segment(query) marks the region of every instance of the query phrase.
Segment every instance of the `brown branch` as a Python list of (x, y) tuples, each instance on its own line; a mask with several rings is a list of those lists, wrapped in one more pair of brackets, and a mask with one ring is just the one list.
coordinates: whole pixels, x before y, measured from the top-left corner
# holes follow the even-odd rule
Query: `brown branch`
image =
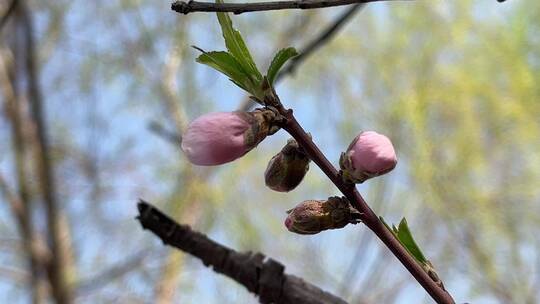
[[(20, 199), (9, 187), (3, 176), (0, 173), (0, 193), (6, 200), (9, 204), (13, 214), (19, 223), (19, 229), (24, 229), (22, 228), (28, 226), (22, 223), (23, 222), (28, 221), (28, 217), (26, 217), (26, 207)], [(21, 232), (21, 235), (25, 235), (27, 233)]]
[(23, 240), (24, 252), (27, 255), (29, 271), (25, 281), (29, 283), (32, 296), (32, 303), (38, 304), (46, 302), (46, 283), (42, 275), (43, 265), (47, 264), (51, 257), (44, 245), (44, 243), (36, 234), (32, 229), (31, 218), (29, 215), (27, 203), (23, 201), (14, 191), (13, 192), (1, 174), (0, 177), (0, 192), (10, 205), (13, 214), (17, 222), (18, 229)]
[(448, 292), (438, 286), (423, 269), (379, 219), (357, 190), (355, 186), (344, 182), (338, 172), (315, 144), (312, 139), (301, 126), (293, 115), (293, 111), (284, 108), (276, 95), (276, 99), (275, 104), (282, 115), (286, 117), (287, 122), (282, 126), (304, 149), (309, 156), (321, 169), (340, 191), (348, 198), (351, 203), (359, 212), (363, 214), (362, 220), (392, 252), (437, 303), (455, 303)]
[[(437, 303), (455, 303), (448, 292), (439, 286), (415, 260), (380, 220), (353, 185), (344, 183), (338, 172), (314, 143), (311, 138), (300, 125), (295, 118), (292, 111), (284, 108), (276, 94), (275, 99), (271, 105), (276, 106), (279, 112), (286, 118), (286, 122), (282, 127), (295, 138), (311, 158), (350, 201), (357, 210), (363, 214), (363, 221), (391, 251), (423, 287)], [(370, 1), (302, 1), (302, 7), (298, 7), (299, 2), (293, 1), (274, 2), (243, 4), (228, 4), (220, 3), (214, 4), (191, 1), (187, 2), (175, 2), (171, 9), (184, 14), (195, 11), (215, 11), (232, 12), (236, 14), (249, 11), (254, 11), (291, 8), (315, 8), (358, 3), (366, 3)], [(307, 7), (311, 4), (320, 4), (324, 2), (323, 6)], [(296, 6), (286, 6), (296, 2)]]
[(226, 247), (193, 230), (188, 225), (180, 225), (151, 205), (141, 200), (138, 205), (139, 214), (137, 218), (144, 229), (148, 229), (156, 235), (166, 244), (175, 247), (200, 259), (207, 266), (212, 267), (214, 271), (225, 275), (236, 281), (258, 296), (261, 303), (304, 304), (324, 304), (345, 304), (345, 301), (297, 277), (285, 274), (283, 265), (270, 258), (266, 258), (263, 254), (250, 252), (242, 253)]
[(47, 125), (44, 118), (43, 100), (39, 84), (38, 75), (38, 65), (36, 62), (37, 56), (35, 48), (33, 24), (32, 19), (25, 2), (21, 1), (17, 6), (20, 16), (24, 33), (24, 40), (26, 48), (25, 57), (26, 71), (28, 79), (29, 96), (32, 118), (36, 126), (35, 133), (36, 140), (35, 147), (36, 158), (40, 183), (40, 190), (45, 202), (46, 216), (48, 235), (48, 240), (50, 244), (52, 256), (47, 266), (47, 271), (52, 290), (52, 294), (58, 304), (72, 303), (72, 299), (71, 288), (67, 281), (67, 255), (64, 244), (65, 239), (61, 237), (62, 231), (62, 227), (61, 218), (59, 214), (59, 206), (56, 194), (56, 188), (47, 132)]
[(24, 119), (22, 113), (22, 109), (21, 101), (17, 99), (15, 87), (16, 80), (13, 71), (13, 61), (11, 56), (0, 56), (0, 87), (2, 90), (5, 102), (6, 115), (11, 124), (12, 143), (12, 147), (15, 160), (15, 176), (17, 183), (17, 188), (15, 192), (11, 190), (6, 182), (0, 174), (0, 190), (4, 195), (7, 201), (10, 203), (13, 215), (17, 221), (18, 229), (23, 241), (25, 253), (27, 254), (28, 265), (30, 276), (29, 285), (32, 292), (33, 303), (37, 304), (45, 301), (45, 282), (42, 276), (43, 266), (47, 260), (39, 255), (36, 244), (44, 242), (38, 242), (38, 236), (33, 227), (30, 196), (27, 186), (28, 181), (25, 166), (27, 154), (23, 131)]
[[(300, 0), (296, 1), (277, 1), (271, 2), (241, 3), (220, 3), (191, 1), (176, 1), (171, 5), (171, 9), (179, 13), (184, 14), (195, 12), (230, 12), (235, 14), (239, 14), (247, 12), (279, 10), (288, 9), (314, 9), (331, 7), (363, 3), (386, 1), (394, 1), (392, 0)], [(400, 1), (411, 1), (409, 0), (397, 0)]]
[(0, 30), (2, 29), (9, 19), (15, 10), (18, 1), (16, 0), (12, 0), (5, 12), (0, 18)]

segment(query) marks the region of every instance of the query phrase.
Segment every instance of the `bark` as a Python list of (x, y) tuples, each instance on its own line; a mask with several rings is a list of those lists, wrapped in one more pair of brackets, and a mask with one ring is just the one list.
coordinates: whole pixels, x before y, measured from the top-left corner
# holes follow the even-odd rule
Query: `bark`
[[(391, 0), (298, 0), (296, 1), (282, 1), (247, 3), (220, 3), (191, 1), (176, 1), (171, 6), (172, 10), (182, 14), (186, 14), (194, 12), (230, 12), (235, 14), (239, 14), (247, 12), (264, 11), (291, 9), (314, 9), (331, 7), (355, 4), (362, 4), (371, 2), (388, 1), (393, 1)], [(409, 0), (400, 0), (404, 2)]]
[(280, 263), (270, 258), (266, 258), (263, 253), (238, 252), (213, 241), (203, 234), (192, 230), (189, 226), (179, 224), (148, 203), (141, 200), (138, 205), (139, 214), (137, 218), (144, 229), (148, 229), (160, 238), (164, 244), (175, 247), (200, 259), (205, 266), (212, 267), (214, 271), (223, 274), (236, 281), (258, 296), (261, 303), (306, 304), (345, 304), (345, 301), (295, 276), (284, 273), (285, 267)]

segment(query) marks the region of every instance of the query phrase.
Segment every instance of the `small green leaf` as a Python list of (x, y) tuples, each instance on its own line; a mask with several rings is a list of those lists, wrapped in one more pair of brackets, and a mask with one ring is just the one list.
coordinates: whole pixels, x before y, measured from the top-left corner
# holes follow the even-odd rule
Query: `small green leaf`
[(205, 52), (200, 49), (199, 50), (203, 52), (196, 60), (199, 63), (207, 65), (219, 71), (227, 76), (236, 84), (240, 87), (248, 92), (253, 93), (254, 85), (249, 77), (249, 75), (232, 55), (226, 52), (222, 51)]
[(405, 218), (403, 218), (398, 227), (397, 235), (399, 240), (404, 246), (419, 263), (423, 265), (429, 262), (425, 257), (420, 249), (416, 243), (409, 229), (407, 222)]
[(274, 57), (268, 69), (267, 74), (268, 81), (272, 84), (273, 84), (278, 73), (287, 60), (298, 55), (298, 54), (295, 48), (291, 47), (283, 49), (281, 49)]
[[(397, 238), (396, 232), (388, 225), (382, 216), (379, 216), (380, 221), (384, 224), (389, 231), (393, 233), (396, 237)], [(393, 227), (394, 228), (395, 228), (394, 224)]]
[[(233, 25), (231, 20), (227, 13), (217, 12), (217, 16), (221, 27), (226, 46), (231, 55), (235, 57), (239, 63), (250, 76), (254, 81), (259, 82), (262, 80), (262, 76), (255, 64), (251, 55), (239, 31), (233, 28)], [(216, 0), (216, 3), (223, 3), (223, 0)]]
[(398, 228), (393, 224), (392, 226), (392, 230), (393, 232), (396, 236), (396, 237), (398, 236), (398, 232), (399, 232)]

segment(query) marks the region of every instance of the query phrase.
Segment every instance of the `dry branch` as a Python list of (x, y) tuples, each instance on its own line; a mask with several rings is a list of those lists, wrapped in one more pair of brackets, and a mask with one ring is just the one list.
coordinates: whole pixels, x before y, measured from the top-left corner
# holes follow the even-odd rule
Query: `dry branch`
[(214, 271), (226, 275), (244, 286), (250, 291), (258, 295), (261, 303), (306, 304), (345, 304), (345, 301), (295, 276), (284, 274), (285, 267), (280, 263), (270, 258), (266, 258), (262, 253), (238, 252), (213, 241), (203, 234), (192, 230), (189, 226), (179, 224), (148, 203), (141, 200), (138, 205), (139, 214), (137, 218), (144, 229), (148, 229), (158, 236), (165, 244), (175, 247), (200, 259), (204, 265), (212, 267)]
[(32, 119), (35, 126), (34, 143), (34, 149), (40, 185), (40, 192), (43, 197), (46, 213), (47, 232), (52, 254), (47, 267), (47, 272), (51, 286), (53, 296), (57, 303), (62, 304), (73, 303), (71, 287), (67, 280), (68, 256), (65, 245), (67, 241), (62, 235), (63, 230), (54, 177), (54, 166), (52, 162), (49, 138), (47, 132), (47, 123), (45, 119), (44, 101), (38, 79), (39, 69), (35, 41), (32, 15), (25, 2), (19, 1), (17, 7), (24, 36), (25, 52), (17, 55), (24, 56), (26, 77), (28, 82), (28, 94)]
[(15, 10), (17, 4), (17, 0), (12, 0), (9, 5), (5, 11), (5, 12), (0, 18), (0, 30), (2, 29), (9, 19)]
[[(177, 1), (171, 4), (171, 9), (179, 13), (184, 14), (195, 12), (230, 12), (235, 14), (239, 14), (247, 12), (264, 11), (291, 9), (314, 9), (331, 7), (382, 1), (396, 1), (394, 0), (300, 0), (298, 1), (279, 1), (267, 2), (245, 3), (220, 3), (191, 1)], [(408, 0), (400, 0), (403, 1), (410, 1)]]

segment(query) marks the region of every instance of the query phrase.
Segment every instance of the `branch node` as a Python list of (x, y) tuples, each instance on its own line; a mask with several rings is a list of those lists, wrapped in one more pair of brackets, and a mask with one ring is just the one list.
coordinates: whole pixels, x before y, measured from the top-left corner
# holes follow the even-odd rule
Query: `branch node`
[(283, 288), (284, 276), (283, 276), (285, 267), (280, 263), (270, 258), (265, 261), (260, 270), (259, 285), (258, 289), (261, 303), (279, 303), (281, 298)]
[[(219, 244), (200, 233), (192, 230), (189, 226), (179, 224), (155, 207), (140, 199), (138, 205), (139, 214), (137, 218), (145, 229), (149, 230), (159, 237), (165, 244), (175, 247), (200, 259), (205, 266), (212, 267), (214, 271), (225, 275), (241, 284), (250, 291), (258, 295), (261, 303), (306, 304), (346, 304), (345, 301), (299, 278), (284, 273), (285, 266), (259, 252), (238, 252)], [(168, 235), (171, 230), (174, 231), (174, 236)]]
[(192, 11), (192, 4), (193, 0), (191, 0), (187, 2), (183, 1), (176, 1), (171, 4), (171, 8), (172, 10), (182, 14), (186, 15)]

